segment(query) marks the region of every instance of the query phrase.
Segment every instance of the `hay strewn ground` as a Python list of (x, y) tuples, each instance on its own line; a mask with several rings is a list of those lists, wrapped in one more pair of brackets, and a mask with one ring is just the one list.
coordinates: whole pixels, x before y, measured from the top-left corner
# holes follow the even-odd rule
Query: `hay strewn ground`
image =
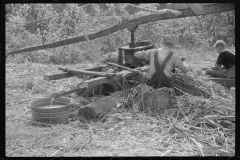
[[(58, 156), (231, 156), (235, 155), (235, 92), (225, 90), (222, 86), (221, 91), (212, 90), (211, 94), (212, 98), (206, 99), (186, 94), (178, 97), (178, 104), (177, 108), (169, 110), (163, 110), (160, 116), (155, 116), (138, 111), (135, 106), (129, 109), (119, 108), (113, 111), (105, 123), (98, 122), (90, 122), (86, 124), (81, 124), (73, 119), (66, 125), (57, 125), (49, 126), (33, 123), (31, 121), (31, 115), (29, 106), (29, 102), (36, 98), (43, 97), (55, 92), (62, 90), (66, 90), (82, 81), (75, 77), (48, 82), (42, 79), (43, 74), (58, 72), (57, 66), (27, 63), (19, 64), (10, 63), (6, 65), (6, 131), (6, 156), (12, 157), (21, 156), (37, 156), (41, 157)], [(85, 105), (101, 97), (83, 98), (72, 94), (67, 96), (75, 103), (79, 103)], [(78, 108), (73, 107), (73, 114)], [(77, 66), (80, 68), (85, 66)]]

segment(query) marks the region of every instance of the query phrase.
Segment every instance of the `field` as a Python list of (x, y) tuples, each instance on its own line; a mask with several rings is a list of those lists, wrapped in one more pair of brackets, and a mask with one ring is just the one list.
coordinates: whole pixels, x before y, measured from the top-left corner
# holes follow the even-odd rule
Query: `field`
[[(77, 85), (81, 80), (74, 77), (48, 82), (42, 79), (42, 75), (49, 73), (53, 73), (58, 72), (57, 66), (26, 62), (24, 63), (6, 63), (6, 100), (5, 105), (6, 111), (5, 115), (6, 125), (6, 156), (11, 157), (57, 157), (61, 156), (65, 157), (86, 156), (94, 157), (95, 156), (235, 156), (235, 91), (223, 90), (225, 98), (219, 96), (215, 92), (213, 97), (209, 99), (187, 95), (177, 97), (179, 105), (179, 108), (175, 110), (165, 110), (160, 116), (156, 117), (141, 112), (132, 108), (128, 109), (117, 109), (112, 112), (105, 123), (98, 121), (92, 121), (84, 125), (78, 121), (74, 121), (74, 115), (79, 107), (90, 103), (102, 97), (103, 96), (96, 96), (89, 98), (79, 97), (75, 94), (68, 95), (67, 98), (71, 98), (73, 103), (72, 112), (72, 117), (68, 124), (54, 125), (48, 125), (38, 124), (31, 121), (31, 115), (29, 103), (34, 99), (47, 96), (52, 93), (62, 90), (66, 90)], [(206, 53), (181, 50), (180, 53), (186, 57), (191, 66), (197, 70), (203, 65), (212, 66), (217, 56), (212, 53)], [(89, 64), (82, 64), (74, 66), (80, 68), (89, 66)]]

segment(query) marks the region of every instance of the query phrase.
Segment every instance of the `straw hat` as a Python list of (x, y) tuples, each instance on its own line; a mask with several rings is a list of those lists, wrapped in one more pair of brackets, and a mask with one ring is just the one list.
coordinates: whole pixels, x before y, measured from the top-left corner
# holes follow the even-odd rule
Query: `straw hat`
[(164, 37), (163, 42), (166, 44), (173, 44), (171, 45), (177, 44), (177, 38), (175, 36), (171, 36), (167, 35), (169, 36)]

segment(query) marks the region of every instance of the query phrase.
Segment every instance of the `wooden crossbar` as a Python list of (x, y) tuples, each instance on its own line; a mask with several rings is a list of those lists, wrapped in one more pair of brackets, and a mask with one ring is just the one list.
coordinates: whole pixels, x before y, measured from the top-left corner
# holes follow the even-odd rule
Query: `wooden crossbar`
[(83, 87), (90, 87), (99, 85), (111, 82), (120, 80), (124, 77), (125, 78), (132, 77), (138, 75), (138, 73), (134, 73), (129, 71), (124, 70), (122, 71), (117, 73), (115, 77), (110, 78), (104, 77), (99, 77), (87, 80), (82, 82), (81, 85)]
[(94, 76), (101, 77), (113, 77), (117, 74), (113, 73), (102, 72), (90, 71), (82, 69), (71, 69), (60, 67), (57, 69), (61, 70), (65, 72), (76, 74), (82, 74)]
[[(57, 73), (53, 74), (43, 75), (43, 79), (48, 81), (52, 80), (56, 80), (60, 79), (67, 78), (75, 76), (78, 76), (82, 74), (76, 73), (63, 72), (61, 73)], [(82, 70), (91, 71), (101, 71), (103, 66), (99, 66), (95, 67), (85, 68)]]

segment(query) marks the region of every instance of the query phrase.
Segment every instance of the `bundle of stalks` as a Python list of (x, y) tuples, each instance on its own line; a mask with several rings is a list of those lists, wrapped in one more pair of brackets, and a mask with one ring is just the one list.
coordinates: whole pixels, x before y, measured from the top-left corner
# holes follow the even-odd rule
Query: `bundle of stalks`
[(201, 96), (205, 98), (215, 97), (216, 96), (225, 97), (227, 96), (226, 92), (227, 92), (232, 95), (233, 95), (230, 90), (225, 87), (213, 81), (211, 81), (207, 79), (200, 75), (200, 76), (195, 74), (191, 72), (190, 74), (186, 74), (179, 72), (176, 73), (175, 86), (175, 90), (178, 92), (187, 93), (196, 96)]
[(189, 74), (179, 73), (180, 72), (176, 73), (175, 85), (175, 89), (178, 91), (185, 93), (187, 93), (191, 94), (195, 96), (202, 96), (206, 98), (210, 98), (211, 96), (211, 92), (205, 87), (208, 87), (197, 78), (192, 75)]

